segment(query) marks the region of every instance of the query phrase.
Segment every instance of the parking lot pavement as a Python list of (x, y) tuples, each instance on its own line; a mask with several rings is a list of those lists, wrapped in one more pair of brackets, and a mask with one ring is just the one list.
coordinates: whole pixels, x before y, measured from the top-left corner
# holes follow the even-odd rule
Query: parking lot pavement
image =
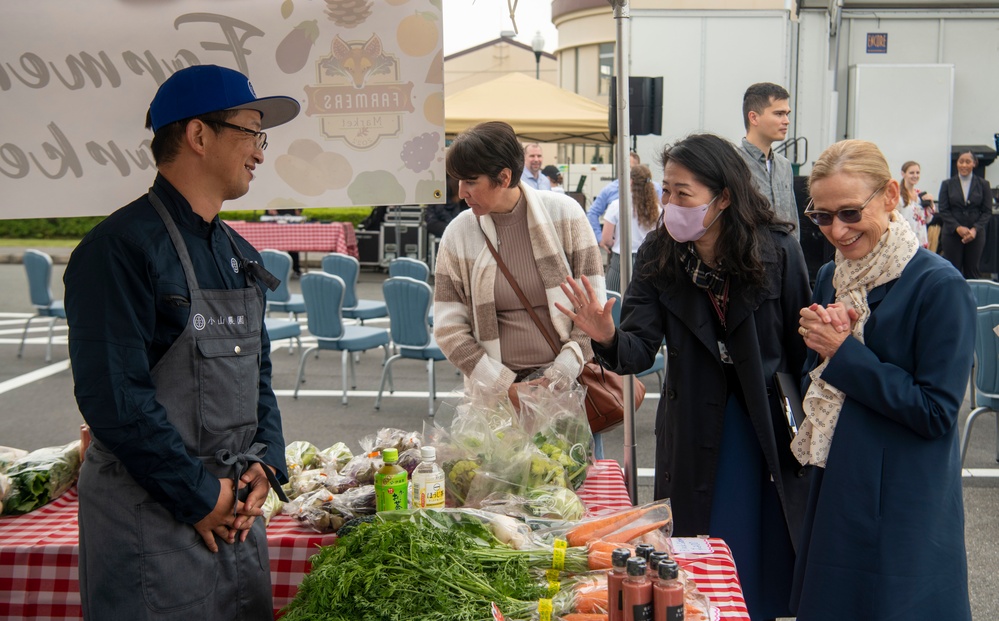
[[(306, 380), (298, 400), (292, 397), (299, 359), (283, 342), (272, 353), (274, 384), (282, 414), (286, 441), (307, 440), (324, 447), (343, 440), (354, 452), (361, 450), (361, 440), (384, 427), (421, 431), (435, 420), (427, 416), (427, 373), (423, 362), (402, 360), (393, 365), (395, 394), (384, 396), (380, 411), (373, 408), (381, 373), (381, 351), (363, 353), (357, 366), (357, 390), (349, 390), (349, 405), (340, 404), (340, 357), (337, 352), (326, 352), (308, 362)], [(81, 418), (76, 407), (66, 349), (66, 324), (57, 324), (52, 364), (44, 361), (47, 325), (33, 324), (23, 358), (16, 357), (24, 322), (31, 313), (23, 267), (15, 262), (6, 263), (0, 258), (0, 342), (0, 445), (31, 449), (66, 443), (78, 437)], [(996, 462), (996, 421), (991, 414), (976, 423), (965, 464), (968, 474), (964, 479), (967, 548), (969, 561), (969, 581), (974, 619), (983, 621), (999, 618), (999, 526), (999, 466)], [(649, 395), (636, 415), (635, 436), (637, 440), (638, 498), (641, 503), (652, 499), (652, 470), (654, 466), (654, 416), (658, 401), (657, 377), (653, 375), (644, 378)], [(438, 403), (457, 401), (453, 392), (462, 382), (449, 362), (437, 364)], [(359, 297), (380, 299), (384, 273), (362, 270), (358, 285)], [(605, 456), (621, 462), (624, 453), (622, 429), (605, 433)], [(59, 255), (53, 269), (52, 296), (62, 298), (62, 276), (67, 249), (51, 249)], [(962, 409), (962, 425), (969, 409), (967, 401)], [(291, 290), (298, 292), (298, 281), (290, 282)], [(365, 323), (387, 327), (387, 321)]]

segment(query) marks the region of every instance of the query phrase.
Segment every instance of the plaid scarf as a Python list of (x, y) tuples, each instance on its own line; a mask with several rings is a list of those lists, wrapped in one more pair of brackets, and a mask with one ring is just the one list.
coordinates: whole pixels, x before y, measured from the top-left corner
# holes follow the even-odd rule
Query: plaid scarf
[(719, 270), (713, 270), (697, 256), (693, 243), (680, 245), (680, 254), (684, 269), (697, 287), (706, 291), (712, 301), (722, 326), (725, 327), (725, 318), (729, 298), (728, 283), (728, 276)]

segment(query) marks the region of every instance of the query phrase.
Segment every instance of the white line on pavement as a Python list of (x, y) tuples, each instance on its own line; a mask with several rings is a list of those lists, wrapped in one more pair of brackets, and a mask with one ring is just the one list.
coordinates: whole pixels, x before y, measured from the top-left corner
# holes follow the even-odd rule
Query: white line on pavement
[(70, 369), (70, 361), (66, 359), (0, 383), (0, 395), (20, 387)]

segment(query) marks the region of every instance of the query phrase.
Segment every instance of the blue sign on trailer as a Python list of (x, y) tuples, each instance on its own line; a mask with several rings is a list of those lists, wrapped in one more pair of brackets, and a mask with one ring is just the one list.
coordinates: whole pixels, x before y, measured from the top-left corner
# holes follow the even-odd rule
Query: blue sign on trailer
[(869, 54), (887, 54), (887, 45), (888, 33), (867, 33), (867, 39), (866, 52)]

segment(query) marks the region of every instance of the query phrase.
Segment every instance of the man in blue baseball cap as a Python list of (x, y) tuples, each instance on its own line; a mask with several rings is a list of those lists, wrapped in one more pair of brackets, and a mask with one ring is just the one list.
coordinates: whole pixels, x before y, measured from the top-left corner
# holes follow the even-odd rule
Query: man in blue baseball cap
[(271, 385), (270, 343), (263, 322), (264, 286), (275, 287), (277, 281), (260, 266), (260, 254), (218, 218), (223, 202), (246, 195), (267, 144), (265, 130), (293, 120), (300, 110), (299, 101), (288, 97), (257, 97), (246, 75), (219, 66), (197, 66), (179, 70), (161, 85), (150, 105), (146, 125), (155, 132), (150, 146), (158, 171), (150, 192), (112, 214), (88, 234), (73, 253), (63, 277), (76, 400), (93, 436), (79, 480), (80, 582), (84, 619), (273, 619), (270, 574), (262, 507), (269, 489), (287, 480), (280, 412)]

